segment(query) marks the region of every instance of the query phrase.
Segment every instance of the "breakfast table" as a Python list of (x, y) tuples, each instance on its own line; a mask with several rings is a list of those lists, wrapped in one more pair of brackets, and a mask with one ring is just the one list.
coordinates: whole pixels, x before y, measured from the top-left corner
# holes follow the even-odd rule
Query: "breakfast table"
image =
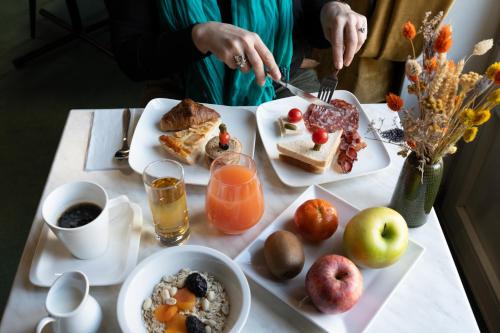
[[(478, 327), (436, 214), (433, 210), (425, 226), (409, 231), (410, 238), (424, 247), (425, 252), (375, 317), (367, 328), (366, 332), (478, 332)], [(40, 202), (54, 189), (60, 185), (74, 180), (86, 180), (96, 182), (105, 188), (111, 198), (124, 195), (142, 207), (143, 223), (138, 262), (162, 248), (154, 235), (154, 229), (145, 191), (140, 175), (129, 170), (84, 171), (84, 167), (93, 110), (71, 110)], [(259, 137), (256, 144), (255, 157), (266, 203), (264, 215), (259, 224), (241, 235), (231, 236), (221, 234), (207, 223), (204, 211), (205, 187), (188, 185), (187, 190), (191, 229), (191, 236), (187, 244), (197, 244), (215, 248), (233, 259), (268, 225), (303, 192), (305, 188), (290, 188), (281, 183), (270, 164)], [(32, 332), (40, 319), (46, 315), (44, 304), (48, 289), (35, 286), (29, 281), (29, 273), (36, 246), (43, 227), (40, 203), (31, 228), (14, 281), (0, 327), (1, 333)], [(397, 155), (398, 147), (386, 143), (391, 159), (391, 165), (380, 172), (347, 180), (321, 185), (328, 190), (359, 208), (388, 205), (404, 160)], [(252, 295), (250, 315), (243, 332), (314, 332), (318, 329), (299, 316), (286, 305), (249, 280)], [(109, 286), (91, 287), (90, 292), (102, 306), (104, 316), (100, 332), (120, 332), (115, 310), (120, 284)], [(392, 117), (384, 104), (365, 104), (364, 108), (369, 118)]]

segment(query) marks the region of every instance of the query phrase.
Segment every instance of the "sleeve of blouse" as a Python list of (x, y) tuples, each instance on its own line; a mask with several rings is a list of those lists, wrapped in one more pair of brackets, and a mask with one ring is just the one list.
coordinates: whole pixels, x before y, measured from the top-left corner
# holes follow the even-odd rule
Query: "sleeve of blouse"
[(121, 69), (132, 79), (138, 81), (159, 79), (176, 72), (191, 63), (199, 60), (208, 55), (200, 52), (193, 43), (191, 33), (193, 26), (177, 31), (167, 31), (160, 28), (156, 14), (154, 2), (145, 0), (105, 0), (110, 19), (111, 43), (116, 60)]

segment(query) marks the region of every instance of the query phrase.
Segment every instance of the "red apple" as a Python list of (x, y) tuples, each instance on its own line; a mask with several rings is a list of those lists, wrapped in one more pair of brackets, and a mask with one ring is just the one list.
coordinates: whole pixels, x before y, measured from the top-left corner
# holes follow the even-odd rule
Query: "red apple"
[(362, 294), (363, 288), (363, 279), (361, 273), (354, 263), (347, 258), (339, 255), (325, 255), (316, 260), (309, 270), (306, 276), (306, 291), (316, 308), (321, 312), (331, 314), (345, 312), (354, 306), (357, 302)]

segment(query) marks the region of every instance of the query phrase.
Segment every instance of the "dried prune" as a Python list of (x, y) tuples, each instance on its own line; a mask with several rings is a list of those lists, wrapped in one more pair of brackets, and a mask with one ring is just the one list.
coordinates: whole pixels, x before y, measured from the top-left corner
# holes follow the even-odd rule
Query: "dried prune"
[(187, 277), (185, 282), (185, 286), (198, 297), (204, 297), (207, 291), (207, 282), (205, 278), (198, 273), (192, 273)]
[(190, 333), (205, 333), (205, 325), (195, 316), (191, 315), (186, 318), (186, 322), (187, 332)]

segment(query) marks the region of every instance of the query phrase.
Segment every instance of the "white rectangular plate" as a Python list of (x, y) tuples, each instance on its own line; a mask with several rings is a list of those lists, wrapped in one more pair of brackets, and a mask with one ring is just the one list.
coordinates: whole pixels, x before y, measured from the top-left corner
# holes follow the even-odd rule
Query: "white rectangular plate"
[[(288, 186), (297, 187), (302, 187), (317, 184), (328, 183), (355, 177), (379, 171), (389, 166), (391, 162), (390, 157), (385, 147), (381, 141), (377, 140), (365, 140), (367, 147), (358, 153), (358, 160), (354, 164), (351, 172), (346, 174), (339, 173), (330, 168), (321, 174), (316, 174), (308, 172), (279, 160), (279, 154), (276, 145), (280, 140), (295, 140), (301, 137), (308, 137), (312, 136), (308, 132), (301, 135), (285, 137), (280, 136), (277, 124), (278, 118), (287, 115), (289, 110), (293, 108), (298, 108), (305, 114), (309, 105), (306, 101), (298, 97), (289, 97), (265, 103), (259, 106), (256, 113), (257, 124), (266, 152), (270, 159), (271, 164), (281, 181)], [(362, 138), (366, 136), (369, 120), (357, 98), (348, 91), (339, 90), (334, 93), (333, 98), (342, 99), (355, 106), (359, 112), (359, 127), (358, 131)], [(369, 135), (380, 139), (377, 133)]]
[(125, 196), (120, 196), (109, 210), (110, 224), (110, 236), (108, 248), (103, 255), (95, 259), (83, 260), (74, 258), (46, 225), (42, 227), (40, 238), (35, 251), (30, 271), (30, 281), (36, 286), (50, 287), (57, 277), (64, 272), (77, 270), (86, 273), (91, 286), (103, 286), (121, 283), (135, 266), (137, 262), (142, 226), (142, 211), (139, 205), (133, 203)]
[[(287, 304), (304, 317), (325, 331), (339, 333), (345, 332), (354, 333), (364, 331), (370, 322), (386, 302), (402, 280), (415, 264), (424, 251), (423, 247), (411, 240), (405, 253), (398, 262), (384, 269), (360, 269), (363, 276), (364, 292), (357, 304), (344, 314), (334, 315), (323, 314), (316, 310), (310, 302), (301, 302), (305, 297), (305, 276), (310, 267), (316, 259), (326, 254), (336, 254), (345, 255), (342, 246), (342, 237), (346, 223), (360, 210), (319, 186), (314, 185), (310, 187), (299, 197), (245, 249), (234, 259), (242, 268), (246, 275), (269, 292)], [(339, 225), (337, 230), (331, 238), (319, 244), (304, 243), (305, 263), (302, 272), (295, 278), (284, 282), (273, 279), (267, 269), (263, 255), (264, 242), (269, 235), (277, 230), (288, 230), (294, 232), (293, 217), (296, 210), (305, 200), (319, 198), (327, 200), (336, 207), (339, 218)]]
[[(178, 100), (157, 98), (150, 101), (147, 105), (138, 123), (133, 136), (130, 150), (129, 163), (132, 169), (138, 173), (142, 173), (145, 167), (150, 163), (157, 160), (172, 158), (160, 145), (159, 140), (159, 136), (167, 133), (160, 130), (159, 125), (161, 117), (181, 101)], [(216, 110), (221, 116), (222, 122), (227, 124), (229, 133), (240, 140), (242, 147), (242, 153), (249, 155), (253, 158), (255, 146), (256, 131), (255, 116), (249, 107), (236, 107), (206, 104), (209, 107)], [(209, 169), (204, 157), (202, 155), (194, 165), (183, 164), (185, 175), (185, 183), (199, 185), (207, 185), (209, 180)], [(214, 129), (214, 133), (210, 136), (217, 135), (219, 129)]]

